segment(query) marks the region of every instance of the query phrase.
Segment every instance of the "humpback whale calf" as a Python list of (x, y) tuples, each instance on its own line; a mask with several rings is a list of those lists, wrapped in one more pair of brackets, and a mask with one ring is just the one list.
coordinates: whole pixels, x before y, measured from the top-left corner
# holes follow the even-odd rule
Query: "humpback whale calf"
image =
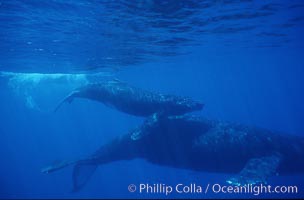
[(103, 146), (91, 155), (77, 160), (67, 161), (43, 169), (42, 172), (49, 173), (63, 168), (70, 165), (74, 165), (73, 174), (73, 184), (74, 192), (82, 188), (99, 165), (121, 160), (129, 160), (137, 158), (144, 159), (154, 164), (197, 171), (215, 172), (222, 173), (229, 173), (233, 174), (231, 178), (226, 181), (230, 184), (239, 185), (265, 183), (268, 178), (276, 174), (291, 174), (304, 172), (304, 138), (299, 136), (276, 133), (265, 129), (218, 121), (210, 120), (195, 116), (167, 116), (156, 114), (151, 116), (140, 126), (126, 134), (120, 136)]
[(203, 108), (203, 104), (199, 102), (194, 101), (189, 98), (184, 97), (180, 97), (172, 95), (166, 95), (158, 93), (154, 93), (137, 88), (129, 85), (129, 84), (116, 80), (97, 83), (91, 83), (77, 89), (67, 96), (63, 101), (59, 103), (55, 110), (56, 112), (62, 104), (66, 102), (70, 103), (76, 98), (85, 98), (101, 102), (110, 107), (113, 107), (118, 110), (132, 115), (138, 116), (142, 116), (146, 117), (151, 115), (154, 113), (161, 112), (165, 115), (181, 115), (185, 113), (200, 110)]

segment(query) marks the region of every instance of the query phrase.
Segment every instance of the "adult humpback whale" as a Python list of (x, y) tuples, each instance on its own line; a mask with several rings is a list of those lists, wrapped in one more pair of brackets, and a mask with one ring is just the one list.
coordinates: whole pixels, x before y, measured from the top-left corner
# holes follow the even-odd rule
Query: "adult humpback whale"
[(161, 112), (166, 115), (179, 115), (189, 112), (203, 109), (203, 104), (199, 102), (194, 101), (188, 98), (175, 96), (171, 95), (165, 95), (158, 93), (154, 93), (137, 88), (131, 86), (126, 83), (117, 80), (113, 80), (109, 81), (97, 83), (92, 83), (88, 84), (83, 87), (79, 88), (74, 91), (69, 95), (56, 107), (55, 111), (57, 111), (61, 105), (65, 102), (71, 103), (74, 98), (86, 98), (98, 101), (103, 103), (108, 106), (113, 107), (120, 111), (133, 115), (138, 116), (149, 116), (154, 113)]
[(120, 160), (129, 160), (137, 158), (145, 159), (151, 163), (185, 169), (212, 172), (232, 173), (236, 174), (226, 182), (237, 185), (261, 183), (265, 182), (267, 178), (277, 173), (282, 174), (304, 173), (304, 138), (298, 136), (275, 133), (268, 130), (217, 121), (208, 120), (203, 118), (191, 116), (167, 116), (155, 114), (147, 119), (143, 125), (130, 132), (115, 139), (109, 143), (103, 146), (93, 154), (87, 157), (77, 160), (63, 162), (59, 164), (45, 168), (41, 172), (49, 173), (60, 169), (69, 165), (74, 165), (73, 178), (73, 185), (75, 192), (83, 187), (98, 165)]

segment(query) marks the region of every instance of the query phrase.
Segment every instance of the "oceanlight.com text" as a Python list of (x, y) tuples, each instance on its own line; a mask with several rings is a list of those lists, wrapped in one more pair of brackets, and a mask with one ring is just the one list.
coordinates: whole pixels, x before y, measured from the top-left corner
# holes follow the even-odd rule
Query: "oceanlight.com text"
[(260, 184), (254, 185), (250, 184), (242, 186), (223, 185), (217, 184), (213, 184), (212, 187), (212, 192), (215, 193), (223, 193), (238, 194), (236, 193), (243, 194), (252, 194), (258, 196), (256, 195), (265, 194), (286, 194), (291, 193), (289, 194), (294, 194), (298, 193), (298, 187), (296, 186), (275, 186)]
[(250, 184), (241, 186), (231, 185), (212, 184), (208, 184), (204, 185), (195, 183), (185, 184), (180, 183), (175, 185), (170, 185), (162, 183), (148, 184), (150, 183), (141, 183), (137, 185), (131, 183), (128, 187), (129, 192), (137, 192), (141, 194), (162, 194), (169, 195), (173, 193), (178, 194), (206, 194), (210, 193), (217, 194), (251, 194), (256, 196), (262, 194), (298, 194), (298, 186), (282, 186), (284, 185), (277, 186), (258, 184), (254, 185)]

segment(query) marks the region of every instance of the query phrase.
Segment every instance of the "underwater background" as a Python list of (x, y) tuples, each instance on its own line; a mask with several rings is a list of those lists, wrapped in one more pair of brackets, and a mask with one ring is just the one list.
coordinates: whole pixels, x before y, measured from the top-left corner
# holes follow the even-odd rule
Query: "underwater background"
[(275, 185), (297, 185), (299, 189), (298, 194), (262, 194), (257, 196), (250, 194), (175, 194), (168, 196), (161, 194), (149, 194), (129, 193), (128, 184), (151, 183), (160, 183), (168, 185), (197, 183), (203, 185), (210, 183), (224, 184), (231, 174), (197, 172), (155, 165), (139, 159), (115, 162), (101, 165), (84, 188), (76, 193), (71, 193), (72, 185), (72, 166), (51, 174), (40, 173), (42, 168), (57, 160), (71, 159), (90, 154), (117, 136), (124, 134), (140, 125), (144, 119), (123, 113), (97, 102), (81, 99), (65, 105), (57, 113), (52, 112), (58, 102), (72, 90), (89, 82), (117, 78), (144, 89), (163, 93), (189, 97), (203, 102), (205, 106), (202, 111), (193, 113), (211, 119), (217, 119), (261, 127), (284, 133), (304, 136), (304, 63), (303, 59), (304, 45), (304, 2), (300, 0), (137, 0), (131, 1), (123, 0), (0, 0), (0, 158), (0, 198), (187, 198), (304, 198), (304, 175), (271, 177), (268, 184)]

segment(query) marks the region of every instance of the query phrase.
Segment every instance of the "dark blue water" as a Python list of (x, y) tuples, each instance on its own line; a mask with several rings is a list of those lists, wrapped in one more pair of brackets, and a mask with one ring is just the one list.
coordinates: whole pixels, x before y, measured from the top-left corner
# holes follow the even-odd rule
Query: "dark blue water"
[(169, 196), (162, 194), (149, 194), (129, 193), (128, 184), (151, 183), (160, 183), (168, 185), (197, 183), (203, 185), (219, 183), (223, 185), (230, 174), (219, 174), (176, 169), (152, 164), (140, 159), (115, 162), (100, 166), (85, 187), (77, 193), (71, 193), (72, 185), (72, 166), (52, 174), (41, 174), (41, 168), (57, 160), (77, 158), (91, 153), (117, 136), (124, 134), (140, 125), (144, 119), (125, 114), (96, 102), (85, 100), (76, 100), (72, 104), (63, 106), (59, 112), (53, 113), (53, 109), (60, 100), (73, 89), (90, 81), (118, 78), (138, 87), (153, 91), (190, 97), (205, 103), (204, 109), (196, 114), (212, 119), (218, 119), (267, 128), (275, 131), (304, 136), (304, 113), (304, 63), (303, 59), (304, 45), (304, 2), (300, 0), (283, 1), (283, 0), (258, 1), (244, 0), (171, 0), (166, 1), (154, 0), (117, 1), (103, 0), (79, 1), (81, 0), (51, 1), (29, 0), (0, 0), (0, 153), (1, 157), (0, 174), (0, 198), (164, 198), (227, 198), (282, 197), (287, 198), (304, 197), (304, 176), (300, 174), (293, 176), (280, 176), (271, 178), (268, 183), (272, 185), (297, 185), (299, 190), (298, 194), (264, 194), (256, 196), (252, 194), (173, 194)]

